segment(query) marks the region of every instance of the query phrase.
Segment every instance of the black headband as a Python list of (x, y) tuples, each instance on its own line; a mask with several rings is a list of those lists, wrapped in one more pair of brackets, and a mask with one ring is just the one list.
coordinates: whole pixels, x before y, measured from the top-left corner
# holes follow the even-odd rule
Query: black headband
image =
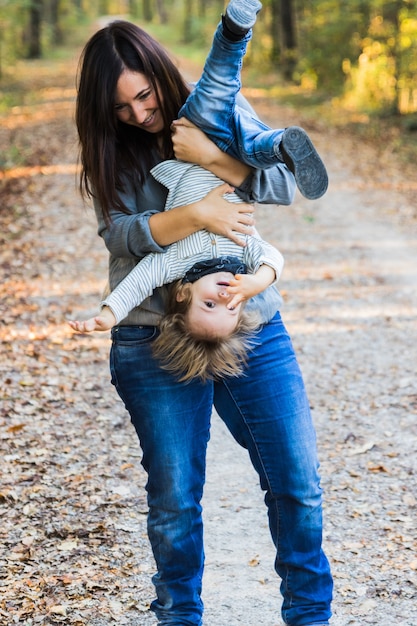
[(182, 281), (183, 283), (193, 283), (204, 276), (221, 271), (230, 272), (235, 275), (238, 274), (247, 274), (247, 266), (236, 257), (223, 256), (219, 258), (211, 259), (194, 264), (186, 273)]

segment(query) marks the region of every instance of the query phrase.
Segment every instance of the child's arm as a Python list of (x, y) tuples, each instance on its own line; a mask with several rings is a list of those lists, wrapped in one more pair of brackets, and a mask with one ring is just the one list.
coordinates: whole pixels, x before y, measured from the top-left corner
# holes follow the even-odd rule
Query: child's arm
[(106, 331), (122, 321), (132, 309), (141, 304), (146, 298), (152, 294), (155, 288), (169, 283), (183, 276), (186, 269), (188, 269), (187, 260), (183, 261), (178, 258), (177, 246), (174, 242), (165, 253), (150, 253), (141, 260), (107, 297), (102, 303), (103, 307), (100, 314), (85, 321), (69, 321), (70, 327), (79, 332)]
[(75, 330), (82, 333), (96, 331), (105, 331), (111, 329), (116, 323), (116, 319), (110, 308), (106, 306), (104, 306), (100, 314), (97, 316), (88, 319), (84, 321), (69, 321), (69, 325)]
[[(272, 284), (279, 280), (284, 264), (284, 259), (280, 251), (269, 243), (261, 239), (257, 231), (256, 236), (248, 237), (245, 255), (245, 261), (248, 267), (256, 271), (248, 274), (236, 275), (229, 285), (228, 292), (234, 296), (227, 307), (231, 308), (236, 306), (242, 301), (247, 300), (263, 291)], [(261, 246), (261, 255), (258, 259), (259, 251), (259, 246)]]
[(251, 298), (265, 290), (268, 287), (277, 279), (275, 270), (270, 265), (262, 264), (254, 274), (239, 274), (235, 275), (234, 279), (230, 281), (229, 287), (227, 289), (228, 293), (233, 294), (234, 296), (228, 305), (229, 309), (235, 308), (240, 303)]

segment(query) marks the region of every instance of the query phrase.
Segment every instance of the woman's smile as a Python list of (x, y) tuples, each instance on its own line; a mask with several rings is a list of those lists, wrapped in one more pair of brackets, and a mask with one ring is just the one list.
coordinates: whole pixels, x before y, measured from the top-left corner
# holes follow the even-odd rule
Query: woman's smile
[(119, 120), (127, 124), (141, 128), (151, 133), (158, 133), (162, 131), (164, 126), (164, 121), (159, 106), (158, 100), (154, 89), (148, 78), (143, 73), (126, 70), (120, 76), (117, 84), (115, 98), (116, 103), (115, 106), (116, 114)]

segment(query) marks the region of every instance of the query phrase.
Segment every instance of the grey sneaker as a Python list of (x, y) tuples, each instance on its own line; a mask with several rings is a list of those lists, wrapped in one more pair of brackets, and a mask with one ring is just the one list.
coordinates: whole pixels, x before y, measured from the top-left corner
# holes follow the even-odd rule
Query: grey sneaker
[(262, 6), (261, 2), (258, 0), (231, 0), (226, 9), (226, 16), (228, 25), (236, 27), (242, 32), (250, 30), (255, 25), (257, 13), (261, 10)]
[(308, 199), (317, 199), (324, 195), (328, 187), (328, 177), (326, 169), (312, 142), (305, 131), (299, 127), (293, 126), (285, 129), (279, 148), (284, 161), (294, 175), (297, 186), (302, 195)]

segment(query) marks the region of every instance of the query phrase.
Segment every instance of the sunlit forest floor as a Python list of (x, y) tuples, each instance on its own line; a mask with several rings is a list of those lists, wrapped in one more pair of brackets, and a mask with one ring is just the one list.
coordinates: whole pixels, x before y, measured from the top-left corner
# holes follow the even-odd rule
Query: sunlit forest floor
[[(112, 624), (150, 626), (156, 622), (148, 610), (152, 595), (153, 564), (146, 537), (145, 477), (140, 465), (140, 451), (128, 418), (108, 380), (108, 335), (74, 335), (65, 320), (95, 311), (106, 280), (106, 252), (96, 233), (94, 214), (79, 199), (76, 180), (77, 147), (73, 116), (76, 55), (72, 62), (35, 63), (21, 67), (14, 80), (28, 90), (22, 105), (0, 116), (1, 171), (0, 176), (0, 313), (1, 377), (0, 434), (2, 469), (0, 488), (0, 625), (57, 624), (103, 626)], [(298, 196), (292, 207), (257, 207), (257, 225), (261, 233), (281, 249), (287, 261), (281, 283), (285, 304), (282, 313), (295, 343), (308, 388), (317, 429), (325, 499), (325, 546), (335, 577), (334, 625), (416, 626), (417, 571), (416, 544), (417, 401), (416, 374), (417, 289), (416, 184), (414, 164), (407, 165), (382, 137), (372, 139), (330, 126), (327, 120), (268, 99), (262, 91), (245, 91), (259, 113), (271, 126), (304, 125), (315, 141), (329, 169), (330, 187), (325, 197), (312, 203)], [(239, 451), (214, 414), (205, 499), (207, 562), (204, 589), (207, 626), (278, 626), (280, 600), (262, 497), (244, 451)], [(197, 67), (182, 60), (183, 70), (195, 79)]]

